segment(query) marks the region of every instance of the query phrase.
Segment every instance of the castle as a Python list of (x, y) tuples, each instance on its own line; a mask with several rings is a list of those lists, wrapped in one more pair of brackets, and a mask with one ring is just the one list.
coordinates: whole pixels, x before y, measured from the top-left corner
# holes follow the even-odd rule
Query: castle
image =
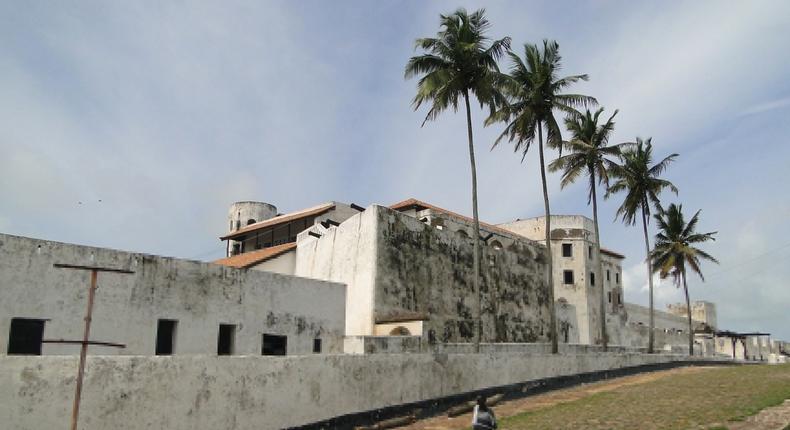
[[(227, 257), (215, 262), (225, 266), (275, 272), (347, 284), (346, 336), (417, 335), (430, 345), (472, 341), (473, 291), (468, 281), (471, 275), (472, 219), (412, 198), (386, 207), (374, 206), (368, 209), (333, 201), (290, 214), (277, 214), (275, 206), (258, 202), (240, 202), (231, 206), (228, 217), (229, 232), (220, 238), (226, 242)], [(552, 216), (552, 246), (559, 341), (567, 344), (600, 345), (600, 293), (604, 289), (608, 336), (612, 345), (640, 348), (647, 347), (649, 309), (624, 301), (621, 263), (625, 256), (601, 247), (600, 255), (595, 251), (592, 221), (584, 216)], [(481, 223), (481, 235), (484, 240), (482, 262), (483, 342), (546, 342), (548, 326), (544, 275), (546, 268), (544, 258), (545, 218), (538, 217), (495, 225)], [(657, 349), (679, 350), (688, 344), (685, 306), (673, 305), (665, 311), (654, 311)], [(717, 331), (715, 304), (708, 302), (694, 302), (692, 316), (696, 329), (709, 335)], [(709, 354), (715, 354), (711, 336), (699, 335), (698, 343)], [(596, 283), (594, 272), (599, 258), (602, 262), (604, 279)], [(739, 338), (740, 358), (746, 357), (746, 337)], [(764, 336), (755, 336), (764, 344)]]
[[(473, 228), (470, 218), (412, 198), (387, 206), (330, 202), (283, 215), (268, 203), (244, 202), (232, 204), (223, 236), (227, 256), (214, 262), (201, 262), (0, 234), (0, 344), (7, 345), (0, 357), (0, 418), (17, 429), (49, 427), (59, 422), (73, 393), (77, 355), (88, 346), (86, 428), (104, 428), (131, 421), (129, 428), (223, 428), (231, 421), (239, 428), (301, 426), (342, 415), (539, 379), (624, 368), (705, 360), (784, 361), (789, 346), (763, 333), (738, 333), (718, 328), (715, 304), (707, 302), (692, 303), (697, 357), (688, 357), (686, 308), (677, 304), (655, 314), (656, 354), (646, 354), (649, 310), (625, 301), (622, 272), (623, 255), (604, 248), (596, 254), (591, 221), (583, 216), (552, 216), (553, 287), (547, 284), (547, 259), (542, 217), (494, 225), (481, 222), (481, 277), (479, 302), (472, 281)], [(551, 305), (556, 311), (561, 354), (551, 355), (549, 346)], [(609, 351), (601, 348), (599, 312), (603, 292)], [(273, 417), (265, 413), (272, 407), (287, 408), (296, 403), (301, 407), (291, 415)], [(477, 315), (482, 329), (480, 351), (472, 349)], [(603, 279), (594, 279), (598, 258), (603, 263)], [(549, 288), (553, 288), (555, 303), (549, 301)]]

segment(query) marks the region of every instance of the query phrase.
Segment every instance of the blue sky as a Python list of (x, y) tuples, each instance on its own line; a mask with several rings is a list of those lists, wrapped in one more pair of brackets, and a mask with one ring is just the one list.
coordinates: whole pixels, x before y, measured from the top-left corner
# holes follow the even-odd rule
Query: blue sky
[[(227, 206), (235, 200), (264, 200), (287, 212), (328, 200), (385, 205), (413, 196), (461, 213), (471, 213), (464, 116), (450, 112), (420, 128), (424, 112), (410, 109), (416, 82), (403, 80), (403, 65), (413, 53), (413, 40), (436, 33), (439, 13), (481, 7), (474, 2), (98, 2), (58, 3), (0, 1), (0, 231), (5, 233), (205, 260), (221, 256)], [(656, 155), (681, 154), (666, 176), (680, 188), (680, 196), (665, 196), (665, 202), (681, 201), (687, 211), (702, 209), (700, 229), (718, 231), (718, 241), (706, 248), (722, 262), (705, 267), (709, 282), (690, 279), (691, 298), (712, 300), (718, 304), (720, 325), (733, 330), (767, 330), (790, 341), (790, 144), (790, 54), (790, 3), (782, 1), (738, 2), (642, 2), (638, 1), (552, 2), (499, 1), (486, 5), (493, 37), (512, 36), (514, 50), (547, 37), (559, 41), (566, 74), (588, 73), (591, 79), (575, 90), (595, 96), (607, 110), (620, 109), (614, 141), (653, 136)], [(474, 110), (481, 218), (495, 223), (542, 214), (542, 201), (535, 153), (523, 162), (506, 148), (488, 151), (500, 127), (481, 127), (485, 112)], [(628, 255), (624, 263), (627, 301), (647, 303), (641, 229), (611, 222), (618, 198), (601, 204), (603, 245)], [(560, 191), (557, 174), (549, 179), (553, 212), (590, 214), (582, 183)], [(681, 300), (681, 294), (666, 281), (656, 289), (659, 305)]]

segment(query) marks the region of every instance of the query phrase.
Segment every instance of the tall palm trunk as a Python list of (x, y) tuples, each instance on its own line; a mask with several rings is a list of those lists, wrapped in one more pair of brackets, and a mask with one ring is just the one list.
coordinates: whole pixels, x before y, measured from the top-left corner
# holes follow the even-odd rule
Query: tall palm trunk
[(689, 295), (687, 286), (685, 268), (682, 273), (684, 291), (687, 309), (687, 315), (689, 338), (689, 355), (692, 356), (694, 355), (693, 344), (694, 339), (694, 335), (692, 327), (692, 321), (690, 303)]
[(553, 270), (550, 234), (550, 211), (545, 168), (542, 133), (542, 127), (540, 124), (538, 128), (539, 140), (539, 153), (545, 212), (545, 231), (547, 255), (549, 304), (550, 324), (550, 331), (552, 354), (558, 354), (558, 339), (557, 334), (556, 311), (554, 297)]
[(649, 334), (648, 353), (654, 353), (654, 304), (653, 281), (653, 276), (650, 258), (650, 246), (647, 228), (646, 207), (644, 201), (641, 206), (641, 212), (643, 224), (643, 231), (645, 240), (646, 254), (646, 261), (648, 277), (649, 293)]
[(597, 200), (595, 184), (595, 174), (593, 169), (590, 169), (590, 183), (592, 196), (593, 214), (595, 241), (595, 248), (597, 259), (596, 267), (597, 271), (595, 277), (598, 278), (598, 282), (601, 289), (599, 304), (600, 308), (599, 314), (601, 329), (601, 339), (604, 352), (608, 347), (608, 336), (606, 328), (606, 312), (604, 294), (605, 296), (601, 253), (600, 248), (600, 241), (598, 217), (597, 206)]
[(480, 283), (480, 234), (478, 208), (476, 170), (471, 117), (471, 112), (468, 91), (464, 90), (464, 95), (467, 117), (468, 138), (470, 162), (471, 166), (472, 189), (472, 193), (474, 236), (473, 242), (474, 246), (473, 253), (474, 279), (473, 281), (477, 312), (475, 323), (475, 331), (474, 348), (475, 352), (480, 352), (480, 345), (482, 333), (482, 313)]

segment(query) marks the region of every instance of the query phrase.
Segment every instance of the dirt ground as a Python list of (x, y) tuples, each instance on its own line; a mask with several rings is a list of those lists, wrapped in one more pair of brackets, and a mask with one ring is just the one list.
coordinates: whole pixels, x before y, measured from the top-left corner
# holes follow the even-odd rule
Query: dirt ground
[(729, 422), (723, 425), (729, 430), (783, 430), (790, 426), (790, 398), (782, 404), (777, 406), (767, 408), (761, 411), (756, 415), (748, 418), (742, 422)]
[[(684, 367), (669, 370), (652, 372), (618, 378), (559, 390), (543, 394), (501, 403), (495, 406), (494, 409), (498, 419), (545, 408), (581, 399), (594, 394), (615, 390), (623, 387), (642, 384), (655, 381), (668, 376), (704, 372), (713, 367)], [(466, 429), (470, 428), (471, 418), (471, 413), (452, 418), (449, 418), (445, 415), (435, 417), (420, 421), (408, 426), (400, 427), (398, 429), (421, 430), (435, 430)], [(749, 427), (738, 428), (743, 430), (752, 429)]]

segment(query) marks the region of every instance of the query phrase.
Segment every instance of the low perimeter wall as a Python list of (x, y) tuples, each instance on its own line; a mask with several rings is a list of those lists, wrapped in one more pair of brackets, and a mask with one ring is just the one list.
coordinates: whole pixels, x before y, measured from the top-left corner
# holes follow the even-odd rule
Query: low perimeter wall
[[(244, 357), (176, 356), (169, 357), (107, 356), (89, 356), (80, 415), (80, 429), (142, 429), (157, 428), (173, 430), (214, 429), (266, 429), (302, 425), (341, 415), (447, 396), (485, 388), (566, 375), (687, 360), (685, 356), (629, 353), (541, 354), (483, 353), (479, 354), (426, 354), (338, 355), (273, 357)], [(21, 357), (0, 356), (0, 420), (3, 428), (24, 429), (66, 428), (70, 420), (78, 358), (65, 356)]]

